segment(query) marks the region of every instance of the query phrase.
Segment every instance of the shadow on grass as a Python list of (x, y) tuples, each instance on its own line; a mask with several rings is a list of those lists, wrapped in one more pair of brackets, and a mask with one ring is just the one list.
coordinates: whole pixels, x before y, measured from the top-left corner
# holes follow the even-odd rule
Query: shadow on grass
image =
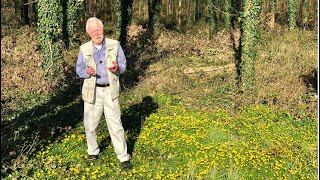
[(127, 133), (128, 141), (127, 139), (128, 149), (128, 153), (132, 155), (135, 143), (136, 142), (138, 137), (145, 122), (146, 117), (147, 117), (151, 114), (156, 112), (159, 106), (158, 105), (150, 96), (147, 96), (142, 99), (142, 102), (133, 105), (123, 111), (122, 116), (122, 120), (124, 128)]
[[(154, 99), (150, 96), (147, 96), (143, 98), (141, 102), (133, 105), (123, 110), (122, 109), (122, 113), (121, 118), (124, 129), (126, 133), (127, 141), (127, 150), (128, 154), (132, 155), (134, 147), (135, 144), (138, 138), (145, 121), (146, 117), (147, 117), (151, 114), (156, 112), (158, 108), (159, 107), (157, 103), (152, 100)], [(99, 148), (101, 151), (101, 153), (110, 145), (112, 144), (111, 137), (108, 135), (106, 138), (102, 139), (102, 140), (99, 144)], [(99, 131), (103, 133), (108, 133), (108, 128), (106, 124), (107, 123), (101, 122), (99, 123), (103, 123), (98, 126), (97, 132)], [(105, 120), (103, 115), (101, 119)]]
[(318, 94), (318, 71), (317, 69), (313, 69), (309, 74), (305, 75), (302, 75), (298, 78), (301, 78), (303, 81), (306, 87), (312, 92), (316, 94)]
[[(76, 78), (69, 78), (66, 83), (67, 87), (63, 90), (59, 91), (45, 104), (36, 106), (32, 109), (17, 115), (16, 118), (8, 122), (1, 122), (1, 161), (2, 167), (1, 176), (3, 177), (8, 175), (12, 171), (19, 170), (19, 165), (15, 168), (14, 164), (18, 161), (21, 163), (21, 159), (25, 159), (23, 156), (31, 157), (43, 147), (47, 146), (51, 142), (55, 141), (59, 136), (72, 130), (78, 123), (82, 121), (82, 114), (83, 108), (80, 96), (80, 80)], [(3, 168), (5, 164), (7, 168)]]
[[(156, 112), (158, 108), (159, 107), (157, 103), (152, 100), (154, 99), (150, 96), (147, 96), (143, 98), (141, 102), (133, 105), (123, 110), (122, 109), (122, 114), (121, 118), (124, 129), (126, 133), (127, 138), (128, 154), (132, 155), (134, 147), (135, 144), (138, 138), (145, 121), (146, 117), (147, 117), (151, 114)], [(100, 142), (99, 148), (103, 151), (111, 144), (111, 140), (110, 136), (108, 136)], [(108, 127), (103, 127), (106, 128)]]

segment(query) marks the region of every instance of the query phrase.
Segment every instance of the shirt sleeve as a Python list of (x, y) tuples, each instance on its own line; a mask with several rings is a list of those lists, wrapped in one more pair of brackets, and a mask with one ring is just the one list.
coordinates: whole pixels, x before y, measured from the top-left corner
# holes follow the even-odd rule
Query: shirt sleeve
[(87, 74), (86, 69), (86, 64), (84, 62), (84, 57), (81, 51), (80, 51), (78, 55), (78, 57), (76, 67), (76, 71), (77, 75), (81, 78), (89, 78), (90, 76), (91, 75)]
[(118, 53), (117, 60), (119, 68), (119, 74), (125, 73), (124, 72), (126, 69), (126, 58), (124, 54), (123, 50), (120, 44), (118, 44), (118, 50), (117, 55)]

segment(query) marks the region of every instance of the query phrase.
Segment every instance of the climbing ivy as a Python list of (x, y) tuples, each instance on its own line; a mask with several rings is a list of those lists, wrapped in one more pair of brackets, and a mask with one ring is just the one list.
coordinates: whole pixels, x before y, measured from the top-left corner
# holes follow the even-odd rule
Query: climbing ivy
[(208, 3), (209, 12), (210, 20), (210, 36), (218, 31), (218, 25), (217, 12), (217, 8), (216, 8), (218, 3), (217, 0), (209, 0)]
[(116, 9), (117, 9), (116, 13), (117, 17), (117, 31), (116, 31), (118, 39), (119, 40), (121, 45), (123, 46), (127, 45), (126, 44), (127, 39), (126, 38), (128, 25), (131, 23), (132, 13), (132, 8), (133, 0), (117, 0), (116, 3), (117, 1)]
[(297, 5), (297, 1), (295, 0), (289, 0), (288, 3), (288, 15), (289, 27), (290, 29), (294, 29), (296, 26), (296, 15)]
[(231, 0), (225, 0), (225, 15), (224, 13), (225, 17), (224, 19), (225, 21), (225, 28), (228, 29), (231, 27)]
[(157, 28), (155, 27), (159, 26), (160, 16), (160, 11), (161, 1), (159, 0), (148, 0), (148, 5), (149, 21), (149, 27), (153, 28)]
[(43, 61), (42, 66), (47, 72), (46, 76), (51, 77), (56, 74), (59, 70), (61, 57), (62, 57), (62, 48), (61, 44), (62, 34), (62, 7), (59, 0), (38, 0), (38, 18), (37, 29), (39, 36), (38, 40), (39, 42), (43, 57)]
[(303, 26), (305, 26), (308, 19), (308, 17), (309, 13), (308, 15), (309, 4), (308, 0), (303, 0), (302, 5), (302, 22)]
[(82, 11), (83, 7), (83, 0), (76, 0), (78, 1), (72, 0), (68, 0), (67, 3), (67, 34), (68, 40), (67, 38), (68, 44), (71, 48), (74, 44), (73, 43), (76, 37), (77, 28), (77, 24), (80, 17), (80, 12)]
[(256, 56), (256, 46), (260, 38), (260, 30), (259, 26), (260, 22), (260, 14), (261, 10), (262, 0), (243, 0), (243, 8), (241, 16), (241, 29), (240, 27), (241, 33), (240, 42), (241, 48), (240, 53), (241, 51), (241, 60), (240, 67), (241, 69), (240, 80), (243, 90), (252, 90), (255, 85), (255, 76), (254, 67)]

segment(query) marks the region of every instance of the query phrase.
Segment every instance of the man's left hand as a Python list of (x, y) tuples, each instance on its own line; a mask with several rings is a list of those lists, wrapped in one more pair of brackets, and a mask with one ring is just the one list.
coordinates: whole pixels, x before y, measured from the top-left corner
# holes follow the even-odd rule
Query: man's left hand
[(108, 70), (114, 73), (116, 73), (118, 70), (118, 65), (116, 61), (112, 61), (112, 66), (106, 68), (108, 69)]

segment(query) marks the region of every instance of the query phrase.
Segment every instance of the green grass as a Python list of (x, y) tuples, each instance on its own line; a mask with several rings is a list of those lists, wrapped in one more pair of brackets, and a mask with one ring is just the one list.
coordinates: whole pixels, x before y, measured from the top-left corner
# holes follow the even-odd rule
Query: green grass
[[(260, 57), (257, 61), (257, 82), (258, 96), (253, 104), (246, 104), (246, 99), (253, 98), (250, 94), (238, 94), (234, 72), (183, 74), (185, 68), (194, 67), (224, 65), (232, 62), (232, 48), (228, 49), (222, 44), (209, 44), (202, 56), (186, 52), (178, 54), (170, 54), (150, 64), (136, 86), (124, 90), (121, 96), (122, 118), (127, 137), (128, 149), (132, 156), (133, 170), (129, 172), (122, 172), (110, 140), (105, 120), (101, 119), (98, 131), (98, 140), (102, 150), (99, 159), (89, 164), (87, 160), (86, 143), (82, 119), (83, 103), (79, 94), (78, 79), (71, 79), (71, 85), (60, 83), (65, 87), (51, 96), (45, 94), (26, 91), (18, 97), (16, 102), (8, 97), (17, 90), (6, 87), (5, 110), (0, 112), (4, 115), (2, 122), (2, 144), (6, 143), (1, 149), (5, 159), (2, 159), (2, 178), (7, 179), (253, 179), (318, 179), (318, 170), (317, 127), (315, 102), (310, 99), (314, 89), (304, 81), (312, 70), (317, 68), (316, 61), (316, 40), (314, 32), (304, 31), (286, 31), (279, 33), (271, 32), (263, 34), (263, 40), (258, 48)], [(73, 60), (66, 60), (70, 65), (74, 64)], [(68, 56), (72, 59), (73, 49)]]
[[(182, 106), (173, 105), (169, 102), (155, 112), (146, 117), (144, 124), (138, 137), (133, 137), (128, 134), (128, 142), (135, 141), (132, 156), (133, 170), (126, 173), (121, 171), (112, 146), (109, 142), (101, 143), (109, 138), (106, 129), (106, 125), (103, 120), (99, 129), (99, 143), (105, 146), (98, 160), (91, 163), (86, 162), (86, 143), (85, 136), (82, 131), (83, 127), (62, 136), (39, 151), (28, 162), (23, 170), (14, 172), (13, 176), (23, 176), (22, 171), (27, 176), (39, 179), (47, 178), (58, 179), (62, 178), (77, 179), (77, 177), (97, 179), (105, 178), (116, 179), (234, 179), (317, 179), (317, 127), (311, 119), (298, 120), (285, 113), (276, 112), (272, 109), (265, 106), (255, 106), (243, 109), (241, 113), (233, 117), (221, 109), (213, 113), (206, 113), (195, 111), (191, 111)], [(164, 99), (163, 95), (157, 98)]]

